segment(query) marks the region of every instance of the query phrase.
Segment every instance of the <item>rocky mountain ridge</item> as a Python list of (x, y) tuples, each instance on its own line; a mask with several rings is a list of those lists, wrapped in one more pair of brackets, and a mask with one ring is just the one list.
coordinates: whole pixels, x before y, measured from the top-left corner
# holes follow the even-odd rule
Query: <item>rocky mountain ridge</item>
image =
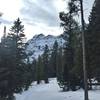
[(58, 46), (60, 47), (64, 45), (62, 44), (66, 41), (63, 39), (63, 35), (56, 36), (50, 35), (46, 36), (42, 34), (37, 35), (33, 36), (33, 38), (29, 40), (28, 41), (26, 47), (26, 52), (29, 58), (29, 62), (30, 60), (32, 63), (33, 60), (38, 58), (38, 56), (43, 54), (45, 45), (48, 45), (50, 51), (51, 50), (52, 50), (54, 43), (56, 40), (58, 42)]

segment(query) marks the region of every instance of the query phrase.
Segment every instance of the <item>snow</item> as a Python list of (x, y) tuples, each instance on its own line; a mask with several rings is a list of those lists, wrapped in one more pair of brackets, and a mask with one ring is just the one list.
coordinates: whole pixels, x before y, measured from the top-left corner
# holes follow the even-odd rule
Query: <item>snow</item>
[(30, 62), (32, 62), (34, 58), (37, 59), (39, 55), (42, 55), (44, 51), (45, 45), (48, 45), (50, 51), (51, 50), (52, 50), (54, 42), (57, 41), (60, 48), (64, 43), (66, 41), (60, 36), (56, 36), (50, 35), (46, 36), (42, 34), (38, 34), (40, 35), (36, 35), (31, 39), (27, 42), (26, 51), (27, 55), (28, 54)]
[[(47, 84), (41, 83), (40, 85), (36, 85), (35, 81), (33, 84), (32, 82), (32, 86), (28, 89), (30, 90), (24, 92), (21, 94), (15, 94), (16, 100), (84, 100), (84, 91), (81, 89), (77, 91), (61, 92), (61, 90), (58, 85), (56, 79), (56, 78), (52, 79), (51, 79), (49, 84)], [(91, 90), (93, 91), (89, 91), (89, 100), (99, 100), (100, 98), (100, 90)]]

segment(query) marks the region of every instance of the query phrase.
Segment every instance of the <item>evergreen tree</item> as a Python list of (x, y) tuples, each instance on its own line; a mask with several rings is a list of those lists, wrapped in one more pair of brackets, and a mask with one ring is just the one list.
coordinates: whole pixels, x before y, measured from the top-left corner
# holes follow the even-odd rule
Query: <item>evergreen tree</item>
[(57, 62), (58, 54), (58, 43), (59, 42), (55, 41), (53, 47), (50, 59), (50, 69), (52, 70), (50, 70), (52, 73), (52, 77), (56, 77), (57, 75), (57, 64), (58, 60)]
[(99, 42), (100, 38), (100, 8), (99, 10), (100, 6), (100, 2), (99, 0), (95, 0), (92, 10), (92, 11), (89, 17), (89, 23), (86, 36), (85, 35), (86, 39), (86, 50), (87, 54), (86, 52), (87, 58), (88, 73), (88, 77), (91, 81), (91, 78), (95, 77), (95, 79), (96, 77), (99, 82), (100, 80), (100, 67), (99, 69), (100, 63), (100, 55), (99, 57), (100, 53), (100, 48), (99, 44), (100, 46), (100, 40)]
[[(64, 52), (63, 61), (64, 59), (63, 66), (63, 80), (62, 82), (64, 86), (64, 91), (66, 87), (66, 90), (73, 89), (71, 90), (76, 90), (76, 85), (79, 84), (78, 79), (78, 77), (76, 73), (75, 72), (76, 70), (75, 69), (79, 67), (83, 67), (81, 66), (75, 67), (76, 62), (75, 59), (77, 54), (78, 54), (77, 50), (76, 46), (77, 48), (77, 44), (74, 44), (77, 42), (79, 35), (77, 34), (79, 31), (78, 32), (79, 28), (78, 23), (76, 21), (74, 17), (78, 14), (78, 9), (79, 11), (78, 4), (79, 0), (70, 0), (68, 3), (68, 11), (69, 9), (68, 13), (61, 12), (59, 16), (61, 21), (62, 21), (61, 26), (65, 27), (64, 28), (64, 34), (66, 34), (65, 41), (66, 39), (66, 42), (64, 46)], [(80, 45), (79, 42), (78, 45)]]
[(44, 52), (42, 56), (43, 56), (43, 65), (44, 71), (43, 69), (44, 73), (44, 79), (45, 83), (49, 83), (48, 79), (49, 77), (48, 73), (49, 69), (48, 71), (49, 65), (49, 50), (47, 45), (45, 45)]
[(24, 85), (23, 80), (23, 74), (25, 69), (25, 65), (24, 60), (26, 56), (25, 51), (25, 46), (24, 39), (25, 41), (24, 29), (24, 25), (22, 25), (22, 23), (19, 18), (14, 22), (14, 25), (12, 26), (10, 31), (11, 31), (8, 36), (12, 41), (13, 45), (12, 43), (13, 50), (13, 54), (12, 54), (14, 62), (13, 60), (13, 66), (12, 66), (14, 70), (13, 71), (15, 70), (14, 75), (10, 75), (14, 77), (11, 79), (17, 79), (15, 80), (14, 81), (14, 82), (17, 86), (18, 87), (18, 91), (20, 91), (22, 86), (23, 83)]
[(35, 72), (37, 84), (40, 84), (41, 80), (43, 80), (43, 73), (44, 75), (43, 70), (42, 62), (43, 64), (42, 59), (42, 58), (43, 57), (39, 56), (37, 62), (35, 69)]
[[(14, 22), (14, 24), (11, 29), (11, 31), (8, 35), (8, 36), (4, 38), (1, 42), (0, 59), (0, 65), (1, 65), (0, 69), (4, 68), (3, 71), (4, 75), (3, 76), (4, 77), (0, 79), (4, 84), (5, 82), (5, 85), (3, 84), (0, 85), (0, 95), (5, 97), (6, 99), (6, 96), (8, 100), (10, 100), (14, 99), (14, 98), (13, 94), (15, 93), (19, 93), (23, 91), (26, 87), (26, 85), (30, 85), (31, 84), (27, 84), (25, 83), (29, 81), (26, 81), (29, 77), (27, 73), (26, 74), (27, 70), (26, 72), (27, 69), (25, 61), (26, 57), (25, 50), (25, 44), (23, 40), (25, 39), (24, 31), (24, 27), (25, 26), (21, 25), (21, 22), (19, 18)], [(3, 74), (2, 73), (0, 73), (1, 75)], [(4, 91), (3, 89), (4, 87)]]
[(31, 65), (32, 65), (32, 80), (35, 80), (36, 82), (36, 69), (37, 61), (38, 60), (34, 59)]
[(63, 66), (63, 51), (61, 46), (58, 50), (57, 61), (57, 80), (63, 79), (62, 78)]

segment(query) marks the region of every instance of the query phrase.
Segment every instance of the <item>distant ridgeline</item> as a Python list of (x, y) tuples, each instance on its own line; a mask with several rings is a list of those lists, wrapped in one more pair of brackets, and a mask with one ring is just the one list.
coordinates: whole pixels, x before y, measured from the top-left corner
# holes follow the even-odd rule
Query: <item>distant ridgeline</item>
[(55, 36), (51, 35), (46, 36), (42, 34), (37, 35), (33, 36), (33, 38), (28, 41), (26, 45), (26, 52), (29, 58), (30, 63), (31, 62), (35, 59), (37, 59), (39, 55), (42, 55), (44, 51), (45, 46), (46, 44), (51, 52), (53, 47), (53, 46), (56, 40), (57, 42), (59, 47), (62, 47), (65, 42), (64, 37), (64, 35)]

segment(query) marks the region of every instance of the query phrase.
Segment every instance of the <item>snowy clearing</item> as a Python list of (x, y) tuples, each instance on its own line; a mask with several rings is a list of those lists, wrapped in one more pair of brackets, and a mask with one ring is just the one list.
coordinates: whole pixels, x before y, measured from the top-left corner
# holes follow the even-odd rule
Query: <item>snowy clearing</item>
[[(84, 94), (83, 90), (74, 91), (73, 93), (73, 91), (65, 92), (61, 92), (61, 90), (58, 85), (56, 79), (54, 78), (55, 79), (51, 79), (49, 84), (44, 84), (36, 85), (34, 82), (32, 85), (29, 89), (29, 90), (24, 92), (21, 94), (15, 94), (16, 98), (16, 100), (84, 100)], [(100, 100), (100, 90), (95, 90), (93, 91), (89, 91), (89, 100)]]

